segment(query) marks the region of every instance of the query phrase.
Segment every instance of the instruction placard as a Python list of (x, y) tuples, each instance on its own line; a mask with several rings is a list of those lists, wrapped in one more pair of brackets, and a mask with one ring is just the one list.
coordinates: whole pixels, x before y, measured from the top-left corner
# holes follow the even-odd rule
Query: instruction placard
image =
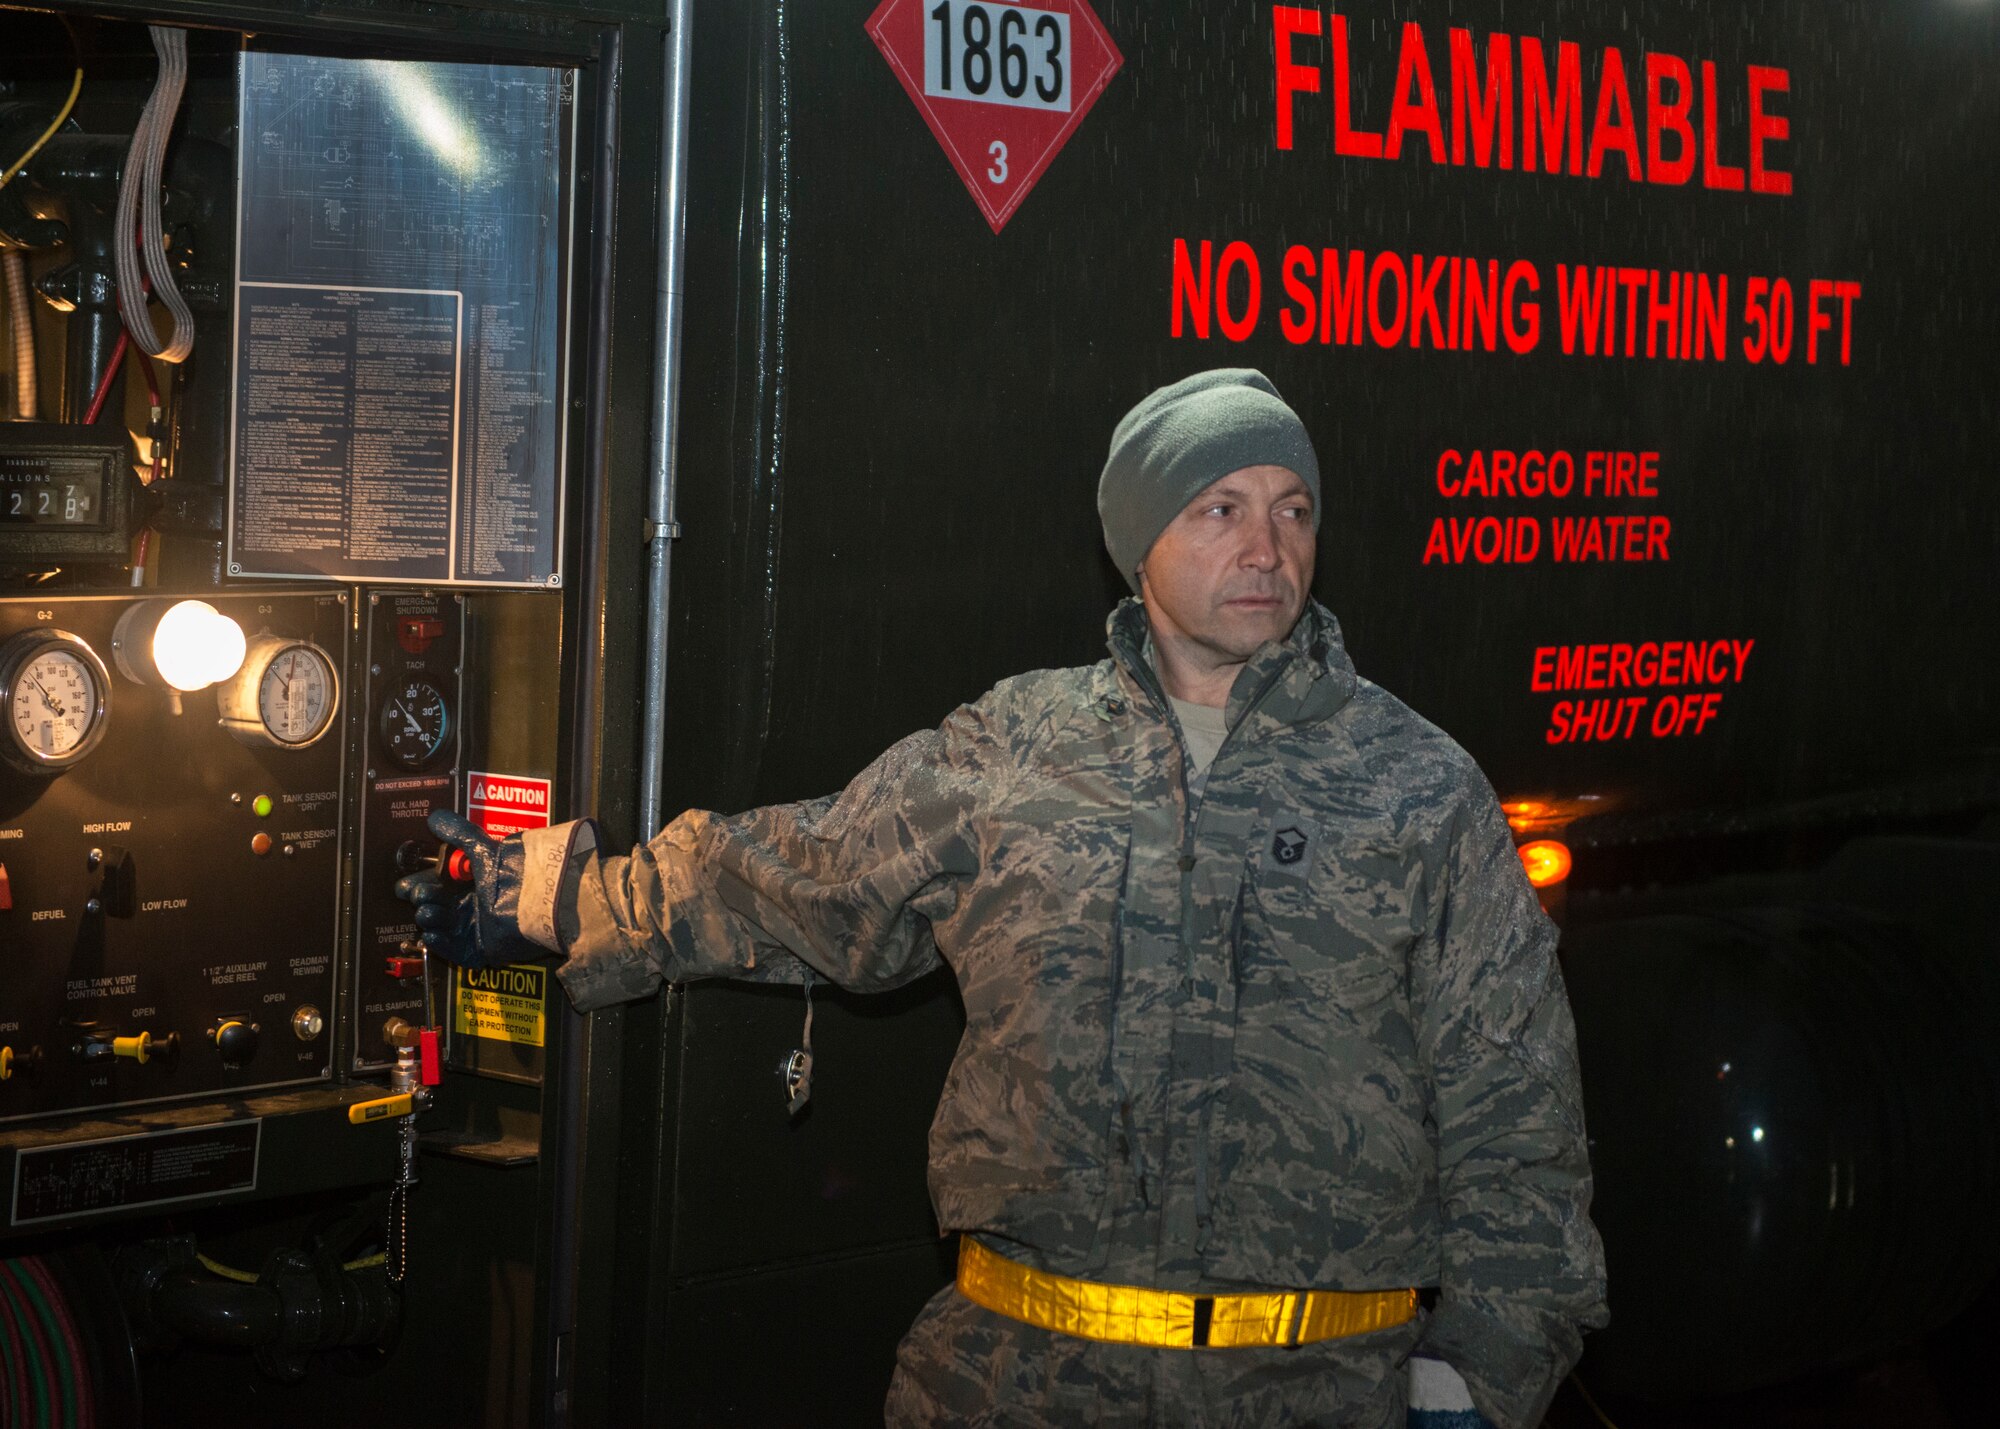
[(574, 72), (551, 67), (371, 60), (251, 52), (241, 60), (239, 199), (228, 531), (230, 575), (548, 587), (560, 584)]

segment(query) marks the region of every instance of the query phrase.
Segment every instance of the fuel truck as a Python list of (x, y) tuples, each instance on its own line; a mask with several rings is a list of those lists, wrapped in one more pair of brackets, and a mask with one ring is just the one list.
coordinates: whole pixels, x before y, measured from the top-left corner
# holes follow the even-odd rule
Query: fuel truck
[(864, 1424), (878, 1421), (898, 1337), (953, 1265), (924, 1188), (924, 1135), (963, 1023), (948, 975), (873, 1000), (817, 990), (812, 1104), (794, 1116), (799, 991), (705, 982), (580, 1016), (541, 964), (468, 972), (425, 958), (396, 879), (450, 861), (425, 827), (444, 808), (500, 834), (589, 814), (633, 842), (688, 806), (729, 811), (833, 791), (888, 745), (1019, 670), (1095, 662), (1121, 579), (1101, 553), (1094, 490), (1112, 423), (1146, 390), (1201, 367), (1259, 368), (1307, 421), (1327, 475), (1318, 583), (1362, 671), (1464, 743), (1494, 783), (1551, 915), (1575, 1012), (1613, 1313), (1577, 1374), (1597, 1402), (1717, 1424), (1727, 1399), (1894, 1360), (1924, 1379), (1927, 1404), (1976, 1423), (2000, 1261), (2000, 946), (2000, 579), (2000, 249), (2000, 7), (1977, 0), (1851, 5), (1153, 0), (32, 0), (0, 22), (0, 1382), (0, 1423)]

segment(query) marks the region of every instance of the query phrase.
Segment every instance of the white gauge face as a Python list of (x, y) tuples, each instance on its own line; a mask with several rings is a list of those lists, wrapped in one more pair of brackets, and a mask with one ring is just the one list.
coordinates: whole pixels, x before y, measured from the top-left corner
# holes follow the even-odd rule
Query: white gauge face
[(101, 692), (97, 675), (83, 656), (57, 645), (35, 654), (20, 667), (13, 678), (9, 708), (10, 733), (23, 752), (40, 761), (58, 762), (80, 751), (92, 733), (101, 712)]
[(258, 687), (258, 712), (263, 726), (273, 739), (285, 744), (302, 744), (312, 741), (325, 729), (335, 705), (335, 682), (330, 664), (325, 654), (309, 644), (286, 645), (267, 665)]

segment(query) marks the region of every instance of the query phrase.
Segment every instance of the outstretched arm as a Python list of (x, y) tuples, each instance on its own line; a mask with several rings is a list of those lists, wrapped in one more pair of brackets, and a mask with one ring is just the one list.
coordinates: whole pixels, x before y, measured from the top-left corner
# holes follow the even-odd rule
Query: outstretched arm
[[(517, 845), (518, 894), (509, 905), (522, 936), (566, 960), (557, 971), (578, 1008), (586, 1010), (647, 994), (660, 984), (715, 976), (797, 982), (810, 970), (854, 990), (885, 990), (923, 974), (938, 962), (931, 926), (955, 908), (959, 883), (978, 868), (980, 810), (1003, 769), (986, 715), (972, 705), (958, 710), (940, 729), (911, 735), (878, 758), (837, 796), (723, 816), (692, 810), (625, 856), (607, 852), (587, 822), (528, 832)], [(462, 907), (495, 903), (483, 881)]]

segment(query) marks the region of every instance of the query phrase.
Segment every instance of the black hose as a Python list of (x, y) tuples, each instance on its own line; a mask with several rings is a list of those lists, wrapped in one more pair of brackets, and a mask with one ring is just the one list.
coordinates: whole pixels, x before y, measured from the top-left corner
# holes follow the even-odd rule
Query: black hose
[(279, 1337), (282, 1320), (282, 1301), (277, 1290), (264, 1286), (231, 1283), (200, 1271), (176, 1270), (162, 1276), (151, 1295), (151, 1310), (157, 1324), (202, 1343), (248, 1348), (271, 1343)]

